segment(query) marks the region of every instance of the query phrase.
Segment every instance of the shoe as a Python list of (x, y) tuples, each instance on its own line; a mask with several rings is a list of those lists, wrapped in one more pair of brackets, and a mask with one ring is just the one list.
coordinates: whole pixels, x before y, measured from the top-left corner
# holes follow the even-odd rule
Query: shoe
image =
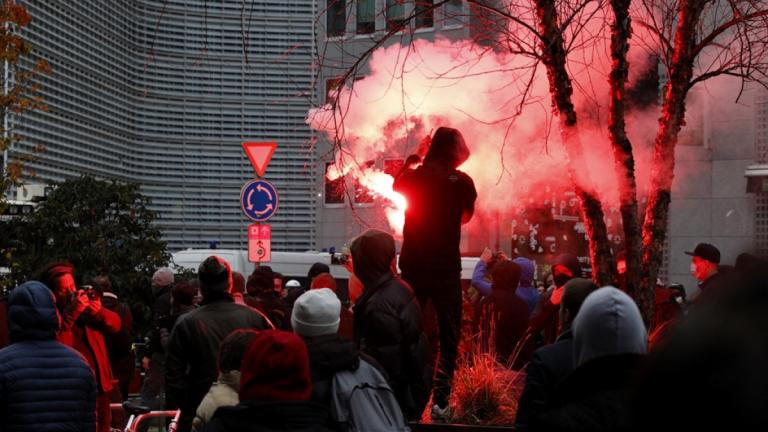
[(447, 404), (444, 408), (440, 408), (438, 404), (433, 404), (431, 411), (431, 418), (433, 422), (445, 422), (449, 420), (450, 414), (450, 409)]

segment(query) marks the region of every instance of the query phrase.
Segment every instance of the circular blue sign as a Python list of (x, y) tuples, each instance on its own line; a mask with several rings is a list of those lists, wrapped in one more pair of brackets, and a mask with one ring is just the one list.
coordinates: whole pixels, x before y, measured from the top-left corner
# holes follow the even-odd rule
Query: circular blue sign
[(278, 205), (278, 195), (274, 186), (269, 182), (262, 180), (252, 180), (244, 185), (241, 191), (240, 201), (242, 210), (245, 215), (252, 220), (258, 222), (268, 221), (276, 212)]

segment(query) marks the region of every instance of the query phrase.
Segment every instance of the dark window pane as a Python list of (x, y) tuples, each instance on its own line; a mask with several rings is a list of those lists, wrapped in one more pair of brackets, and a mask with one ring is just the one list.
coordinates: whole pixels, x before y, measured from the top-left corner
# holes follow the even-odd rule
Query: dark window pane
[(325, 165), (326, 169), (325, 172), (326, 174), (324, 178), (325, 184), (325, 204), (343, 204), (344, 202), (345, 189), (344, 182), (344, 177), (342, 176), (334, 180), (329, 180), (327, 176), (330, 167), (335, 164), (328, 162)]
[(357, 34), (367, 34), (375, 32), (375, 0), (357, 0)]
[(325, 104), (331, 104), (335, 103), (338, 95), (338, 90), (342, 85), (344, 81), (340, 78), (335, 78), (331, 79), (326, 79), (326, 91)]
[(384, 172), (394, 177), (400, 170), (404, 164), (404, 160), (398, 159), (388, 159), (384, 161)]
[(386, 0), (386, 16), (387, 30), (394, 30), (402, 28), (405, 22), (405, 0)]
[(433, 27), (434, 23), (434, 10), (433, 8), (434, 0), (415, 0), (415, 12), (416, 16), (415, 21), (415, 28), (428, 28)]
[(326, 20), (327, 36), (343, 36), (345, 32), (346, 16), (346, 0), (328, 0), (326, 15)]
[[(354, 182), (355, 196), (355, 203), (372, 203), (374, 200), (373, 196), (366, 186), (365, 188), (356, 178)], [(374, 161), (367, 161), (364, 165), (365, 168), (369, 168), (374, 166)]]

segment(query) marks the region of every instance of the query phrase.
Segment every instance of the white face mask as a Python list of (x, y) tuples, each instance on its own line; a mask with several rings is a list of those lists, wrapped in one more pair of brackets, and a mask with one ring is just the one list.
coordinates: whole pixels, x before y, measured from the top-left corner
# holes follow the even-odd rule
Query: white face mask
[(690, 270), (691, 274), (695, 276), (696, 274), (696, 265), (693, 263), (691, 263), (690, 266)]

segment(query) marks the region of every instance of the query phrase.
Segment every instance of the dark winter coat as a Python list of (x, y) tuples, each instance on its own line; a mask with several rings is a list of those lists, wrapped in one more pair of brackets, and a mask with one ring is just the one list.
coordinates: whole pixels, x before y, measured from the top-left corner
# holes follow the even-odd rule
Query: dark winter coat
[(313, 386), (311, 400), (330, 407), (331, 397), (331, 386), (334, 374), (341, 371), (353, 371), (358, 368), (360, 359), (359, 353), (353, 342), (345, 338), (336, 333), (312, 337), (302, 337), (307, 347)]
[(167, 286), (159, 289), (155, 294), (155, 301), (152, 308), (153, 318), (153, 327), (147, 347), (144, 352), (143, 356), (151, 358), (154, 353), (164, 354), (165, 350), (162, 343), (162, 329), (165, 328), (168, 332), (172, 329), (163, 327), (163, 323), (167, 322), (171, 314), (171, 286)]
[[(493, 333), (495, 337), (495, 347), (497, 355), (502, 364), (506, 364), (527, 327), (529, 318), (528, 308), (525, 302), (516, 295), (516, 290), (519, 283), (521, 270), (517, 264), (506, 260), (497, 263), (492, 272), (493, 280), (491, 293), (484, 301), (483, 309), (484, 315), (488, 324), (493, 323)], [(491, 326), (487, 325), (482, 334), (490, 335)]]
[(641, 315), (635, 303), (628, 295), (613, 287), (603, 287), (589, 294), (584, 301), (572, 324), (574, 370), (557, 389), (552, 398), (552, 409), (535, 419), (536, 430), (599, 431), (615, 431), (628, 430), (632, 424), (632, 393), (637, 383), (636, 376), (647, 351), (647, 335)]
[[(544, 345), (554, 343), (558, 336), (559, 332), (559, 304), (553, 304), (551, 300), (552, 292), (548, 291), (541, 295), (535, 310), (532, 315), (529, 325), (529, 332), (533, 334), (541, 334)], [(552, 266), (561, 265), (569, 269), (573, 276), (566, 277), (562, 275), (554, 275), (557, 287), (556, 289), (562, 289), (567, 281), (575, 277), (581, 277), (582, 272), (578, 258), (571, 254), (560, 254), (554, 261)]]
[(59, 341), (79, 351), (90, 365), (94, 372), (100, 393), (105, 394), (110, 392), (114, 386), (113, 379), (114, 379), (105, 341), (105, 335), (119, 333), (122, 324), (119, 315), (102, 306), (98, 313), (94, 315), (89, 315), (85, 312), (78, 315), (72, 303), (61, 312), (61, 329), (59, 333)]
[(422, 328), (420, 308), (412, 292), (405, 282), (389, 274), (381, 277), (380, 281), (366, 290), (356, 304), (354, 311), (355, 317), (355, 341), (360, 350), (371, 356), (382, 366), (389, 378), (391, 386), (406, 416), (410, 417), (424, 408), (428, 397), (432, 375), (428, 362), (429, 357), (428, 344)]
[(166, 363), (166, 396), (169, 406), (178, 406), (182, 411), (182, 425), (191, 424), (197, 407), (218, 375), (217, 357), (222, 340), (236, 329), (249, 328), (262, 330), (267, 328), (266, 323), (261, 314), (246, 306), (236, 304), (229, 298), (224, 298), (218, 301), (212, 302), (180, 316), (171, 333), (168, 345)]
[(235, 407), (219, 407), (210, 423), (205, 426), (204, 432), (275, 432), (280, 431), (303, 432), (317, 432), (334, 431), (329, 427), (330, 417), (328, 411), (325, 407), (317, 403), (308, 401), (276, 402), (265, 402), (243, 401)]
[(115, 313), (120, 317), (121, 323), (121, 327), (119, 332), (105, 335), (105, 341), (110, 362), (115, 378), (119, 380), (121, 384), (130, 381), (135, 368), (135, 357), (132, 348), (132, 338), (131, 336), (133, 320), (131, 310), (127, 305), (120, 303), (116, 297), (109, 296), (110, 293), (106, 293), (102, 299), (102, 306)]
[(469, 152), (463, 140), (452, 135), (449, 131), (458, 132), (447, 128), (440, 128), (435, 134), (423, 165), (414, 170), (406, 170), (395, 180), (394, 189), (404, 195), (408, 203), (403, 233), (403, 242), (399, 264), (403, 273), (415, 274), (437, 272), (448, 277), (458, 276), (461, 270), (460, 253), (459, 247), (462, 223), (466, 223), (472, 216), (477, 195), (473, 181), (469, 176), (456, 168), (468, 158)]
[(95, 408), (97, 389), (93, 373), (81, 355), (73, 349), (64, 345), (56, 340), (59, 321), (54, 296), (46, 286), (38, 282), (27, 282), (12, 290), (9, 302), (9, 324), (12, 344), (0, 351), (0, 428), (4, 431), (96, 431)]
[(573, 355), (573, 341), (572, 334), (570, 329), (561, 335), (557, 342), (540, 348), (535, 351), (531, 360), (526, 367), (526, 383), (519, 401), (516, 417), (516, 428), (522, 429), (529, 425), (533, 418), (551, 408), (551, 399), (556, 387), (574, 370)]
[(10, 337), (7, 322), (8, 306), (7, 299), (7, 297), (0, 298), (0, 348), (3, 348), (9, 345), (10, 341)]
[(634, 354), (613, 355), (595, 359), (576, 369), (558, 388), (554, 396), (552, 404), (555, 408), (540, 415), (532, 429), (552, 431), (615, 431), (630, 430), (632, 425), (632, 397), (637, 375), (644, 359), (644, 355)]

